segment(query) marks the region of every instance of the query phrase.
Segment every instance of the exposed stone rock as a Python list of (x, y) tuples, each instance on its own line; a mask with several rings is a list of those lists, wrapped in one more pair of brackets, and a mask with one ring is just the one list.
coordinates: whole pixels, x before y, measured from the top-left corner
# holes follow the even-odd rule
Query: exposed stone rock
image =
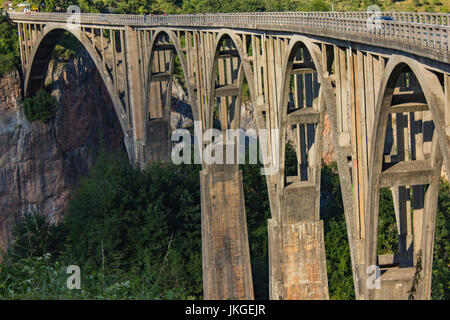
[(335, 160), (334, 155), (335, 157), (335, 149), (332, 138), (331, 126), (327, 112), (325, 112), (324, 123), (323, 142), (322, 155), (322, 159), (324, 164), (328, 165)]
[(172, 85), (172, 107), (170, 117), (170, 122), (171, 130), (174, 130), (178, 128), (189, 128), (193, 126), (193, 122), (194, 120), (192, 110), (187, 94), (182, 86), (177, 79), (174, 79)]
[(79, 184), (80, 178), (87, 174), (95, 159), (101, 139), (109, 151), (116, 150), (122, 147), (123, 135), (106, 89), (92, 61), (85, 51), (67, 63), (52, 62), (45, 83), (50, 85), (52, 93), (58, 100), (58, 107), (55, 117), (46, 124), (38, 121), (31, 123), (26, 120), (21, 105), (21, 86), (18, 72), (14, 72), (0, 79), (0, 248), (10, 245), (13, 224), (24, 212), (39, 211), (47, 216), (50, 222), (59, 222), (65, 213), (74, 190)]

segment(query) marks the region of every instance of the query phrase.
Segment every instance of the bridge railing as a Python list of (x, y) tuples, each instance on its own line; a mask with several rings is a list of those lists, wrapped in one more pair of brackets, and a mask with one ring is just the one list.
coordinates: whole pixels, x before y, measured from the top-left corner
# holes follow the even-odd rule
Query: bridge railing
[[(392, 17), (393, 20), (378, 19), (374, 21), (375, 13), (365, 12), (266, 12), (262, 13), (234, 13), (200, 14), (168, 15), (170, 16), (156, 15), (101, 14), (94, 14), (84, 13), (80, 15), (80, 23), (87, 24), (150, 26), (160, 25), (169, 26), (185, 26), (189, 25), (200, 26), (237, 27), (286, 29), (286, 31), (298, 31), (298, 27), (304, 27), (319, 33), (325, 34), (330, 32), (371, 37), (382, 39), (393, 40), (441, 50), (448, 51), (449, 47), (450, 21), (450, 14), (436, 13), (382, 12), (378, 15)], [(74, 15), (67, 13), (35, 13), (29, 14), (9, 13), (12, 20), (23, 20), (65, 22)]]

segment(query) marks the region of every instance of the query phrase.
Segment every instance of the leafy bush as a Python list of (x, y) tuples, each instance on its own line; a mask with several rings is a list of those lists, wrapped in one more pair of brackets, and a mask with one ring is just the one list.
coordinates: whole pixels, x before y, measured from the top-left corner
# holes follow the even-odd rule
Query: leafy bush
[(144, 299), (148, 300), (163, 299), (187, 299), (191, 298), (184, 293), (182, 289), (176, 288), (162, 291), (155, 279), (155, 275), (144, 273), (140, 275), (120, 275), (95, 271), (89, 272), (81, 271), (81, 290), (69, 290), (66, 285), (68, 277), (67, 270), (67, 265), (58, 261), (53, 261), (50, 253), (39, 257), (25, 258), (18, 261), (4, 261), (0, 266), (0, 298), (5, 299), (78, 299)]
[(44, 89), (39, 89), (34, 96), (23, 99), (23, 106), (26, 118), (31, 122), (36, 121), (40, 121), (45, 122), (54, 116), (54, 114), (56, 111), (56, 101), (54, 97)]
[(441, 181), (439, 192), (438, 208), (437, 212), (436, 221), (435, 240), (433, 266), (432, 277), (432, 299), (441, 300), (450, 300), (450, 218), (450, 186), (449, 181)]
[(25, 258), (39, 257), (49, 252), (56, 253), (63, 249), (60, 245), (64, 240), (61, 237), (61, 228), (57, 228), (55, 225), (48, 222), (43, 215), (34, 212), (32, 213), (27, 213), (15, 224), (13, 233), (14, 241), (9, 251), (9, 258), (16, 261)]
[(5, 16), (0, 15), (0, 76), (12, 70), (19, 65), (19, 55), (18, 34), (16, 29), (10, 26)]
[[(165, 164), (152, 166), (143, 171), (132, 167), (125, 155), (111, 157), (101, 153), (89, 176), (83, 180), (70, 205), (69, 212), (64, 221), (56, 227), (48, 223), (39, 214), (25, 215), (23, 220), (17, 224), (14, 233), (16, 240), (0, 266), (0, 297), (8, 299), (73, 299), (189, 299), (202, 297), (201, 225), (200, 217), (199, 166)], [(330, 299), (354, 299), (352, 271), (337, 165), (322, 167), (322, 194), (321, 217), (324, 221), (325, 243)], [(268, 299), (268, 252), (267, 219), (271, 216), (266, 183), (258, 165), (242, 165), (245, 200), (255, 297), (259, 299)], [(449, 219), (450, 187), (448, 182), (442, 182), (439, 196), (432, 290), (432, 299), (449, 299)], [(395, 223), (389, 190), (383, 190), (380, 197), (379, 238), (380, 248), (389, 251), (395, 251), (396, 232), (388, 232)], [(81, 267), (82, 290), (68, 290), (65, 285), (67, 280), (66, 267), (74, 264)], [(296, 163), (289, 161), (288, 166), (295, 167)]]
[(198, 168), (191, 166), (178, 166), (170, 164), (153, 166), (144, 171), (132, 167), (124, 155), (118, 160), (110, 159), (105, 155), (101, 155), (89, 178), (83, 181), (81, 187), (70, 204), (69, 212), (64, 221), (68, 239), (67, 256), (71, 259), (70, 263), (79, 265), (88, 270), (97, 270), (101, 268), (135, 274), (145, 273), (160, 274), (158, 279), (163, 290), (177, 287), (185, 289), (190, 295), (201, 296), (201, 247), (199, 177)]

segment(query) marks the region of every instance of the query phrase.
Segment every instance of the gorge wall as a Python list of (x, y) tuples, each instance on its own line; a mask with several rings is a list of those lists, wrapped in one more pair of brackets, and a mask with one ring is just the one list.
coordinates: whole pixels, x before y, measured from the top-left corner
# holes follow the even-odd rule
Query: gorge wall
[(52, 61), (47, 74), (46, 83), (51, 89), (52, 94), (58, 100), (58, 107), (54, 118), (47, 123), (36, 121), (31, 123), (26, 119), (21, 105), (22, 93), (19, 73), (15, 71), (0, 78), (0, 248), (8, 247), (11, 241), (11, 232), (14, 224), (24, 212), (38, 211), (46, 215), (50, 222), (59, 222), (64, 214), (74, 190), (79, 184), (80, 178), (88, 174), (90, 168), (95, 160), (101, 139), (109, 152), (122, 149), (123, 135), (107, 92), (93, 62), (84, 51), (68, 61)]

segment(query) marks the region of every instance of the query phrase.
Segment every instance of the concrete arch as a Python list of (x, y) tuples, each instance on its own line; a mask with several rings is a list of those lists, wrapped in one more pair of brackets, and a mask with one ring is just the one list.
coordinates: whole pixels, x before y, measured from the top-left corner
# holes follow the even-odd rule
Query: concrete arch
[[(425, 68), (424, 65), (410, 58), (398, 55), (393, 55), (389, 60), (386, 66), (384, 76), (381, 85), (381, 89), (377, 98), (372, 138), (372, 149), (369, 155), (370, 157), (369, 161), (373, 164), (382, 152), (383, 147), (376, 143), (378, 137), (384, 137), (385, 132), (383, 132), (385, 119), (392, 99), (393, 89), (396, 83), (398, 77), (405, 66), (409, 67), (416, 77), (421, 87), (428, 105), (434, 121), (440, 147), (443, 154), (446, 167), (450, 168), (450, 158), (449, 154), (450, 148), (450, 142), (445, 133), (445, 95), (438, 77), (432, 72)], [(382, 167), (380, 162), (377, 168), (371, 166), (374, 170)]]
[[(214, 46), (214, 54), (212, 58), (211, 63), (212, 69), (208, 71), (209, 81), (208, 104), (207, 104), (210, 109), (213, 105), (214, 101), (215, 76), (217, 69), (217, 62), (219, 55), (219, 47), (221, 42), (224, 38), (229, 37), (236, 47), (236, 49), (238, 52), (240, 61), (240, 65), (243, 69), (243, 74), (242, 72), (238, 75), (238, 79), (240, 91), (240, 94), (242, 94), (243, 77), (245, 75), (249, 88), (251, 101), (253, 106), (256, 107), (256, 102), (254, 80), (253, 72), (250, 64), (246, 57), (242, 41), (239, 37), (235, 32), (231, 30), (226, 29), (221, 31), (217, 34), (216, 39)], [(213, 113), (209, 111), (206, 126), (207, 124), (207, 128), (212, 127), (212, 123)], [(258, 130), (260, 129), (258, 125)]]
[[(445, 134), (444, 118), (445, 106), (445, 96), (440, 82), (437, 76), (418, 62), (405, 56), (393, 55), (387, 63), (376, 102), (371, 149), (369, 155), (369, 164), (371, 169), (369, 173), (368, 212), (365, 218), (366, 232), (366, 240), (365, 262), (366, 266), (377, 264), (377, 246), (379, 199), (384, 146), (388, 116), (397, 80), (405, 68), (409, 68), (416, 77), (424, 95), (435, 126), (432, 144), (430, 160), (433, 176), (424, 201), (425, 216), (423, 224), (426, 228), (434, 230), (434, 223), (430, 217), (435, 215), (440, 172), (443, 157), (448, 168), (448, 161), (449, 141)], [(427, 268), (426, 257), (433, 253), (428, 247), (424, 259), (425, 283), (423, 297), (429, 296), (429, 287), (431, 283), (431, 267)], [(374, 293), (366, 288), (364, 295), (366, 299), (370, 299)]]
[[(316, 69), (318, 81), (320, 85), (320, 89), (318, 97), (320, 104), (319, 102), (320, 113), (323, 114), (324, 110), (321, 105), (322, 105), (322, 100), (327, 106), (331, 103), (325, 98), (330, 97), (323, 92), (327, 89), (323, 85), (324, 81), (323, 74), (323, 66), (320, 57), (320, 53), (318, 49), (310, 39), (302, 36), (294, 36), (290, 41), (283, 62), (282, 74), (283, 74), (280, 93), (279, 104), (279, 116), (280, 114), (279, 124), (280, 134), (279, 138), (280, 147), (279, 145), (280, 155), (280, 179), (279, 184), (284, 185), (285, 157), (285, 146), (286, 142), (287, 122), (288, 100), (291, 77), (291, 72), (293, 64), (293, 59), (294, 59), (298, 49), (302, 46), (306, 48), (310, 55)], [(324, 119), (322, 115), (320, 119)], [(321, 152), (321, 150), (317, 150), (317, 152)], [(321, 140), (320, 142), (319, 141), (321, 147)]]
[[(186, 58), (184, 54), (178, 39), (174, 32), (167, 28), (156, 28), (151, 41), (150, 48), (150, 55), (148, 58), (148, 69), (145, 86), (146, 90), (145, 105), (145, 109), (146, 115), (148, 114), (149, 98), (149, 92), (152, 74), (152, 63), (155, 51), (154, 48), (157, 42), (159, 36), (164, 34), (168, 36), (175, 48), (176, 53), (179, 58), (180, 62), (183, 72), (186, 86), (187, 86), (189, 102), (190, 102), (193, 114), (194, 120), (197, 121), (199, 120), (199, 113), (196, 96), (194, 92), (194, 88), (189, 80), (189, 77)], [(173, 71), (171, 75), (172, 77)]]
[[(25, 96), (32, 94), (38, 89), (42, 87), (45, 78), (40, 78), (34, 81), (34, 77), (40, 77), (46, 74), (49, 62), (55, 46), (59, 38), (64, 32), (68, 32), (75, 36), (86, 50), (93, 61), (104, 83), (113, 103), (115, 111), (125, 137), (125, 141), (132, 139), (129, 126), (127, 123), (127, 117), (119, 97), (115, 91), (113, 82), (108, 76), (106, 70), (102, 68), (103, 63), (100, 57), (91, 43), (87, 36), (78, 29), (74, 30), (67, 24), (58, 24), (52, 25), (50, 24), (45, 26), (42, 32), (36, 40), (31, 52), (29, 64), (26, 69), (24, 89)], [(129, 155), (133, 154), (132, 150), (128, 150)]]
[[(343, 201), (347, 233), (351, 255), (352, 271), (354, 282), (355, 296), (359, 296), (358, 270), (355, 258), (356, 250), (353, 231), (354, 230), (353, 211), (353, 193), (351, 173), (347, 163), (347, 157), (340, 146), (337, 123), (337, 104), (333, 86), (329, 77), (324, 76), (324, 67), (322, 63), (320, 50), (319, 46), (314, 44), (310, 38), (303, 36), (293, 36), (286, 51), (283, 63), (283, 75), (279, 105), (280, 111), (279, 128), (284, 128), (280, 135), (280, 150), (279, 154), (284, 157), (285, 153), (286, 130), (287, 114), (287, 101), (289, 90), (290, 77), (287, 76), (292, 67), (292, 60), (299, 46), (304, 45), (309, 52), (318, 74), (318, 81), (320, 85), (321, 92), (319, 98), (321, 97), (328, 115), (331, 128), (333, 142), (336, 152), (336, 159), (338, 170)], [(278, 184), (283, 186), (285, 177), (285, 162), (280, 160), (280, 172)]]

